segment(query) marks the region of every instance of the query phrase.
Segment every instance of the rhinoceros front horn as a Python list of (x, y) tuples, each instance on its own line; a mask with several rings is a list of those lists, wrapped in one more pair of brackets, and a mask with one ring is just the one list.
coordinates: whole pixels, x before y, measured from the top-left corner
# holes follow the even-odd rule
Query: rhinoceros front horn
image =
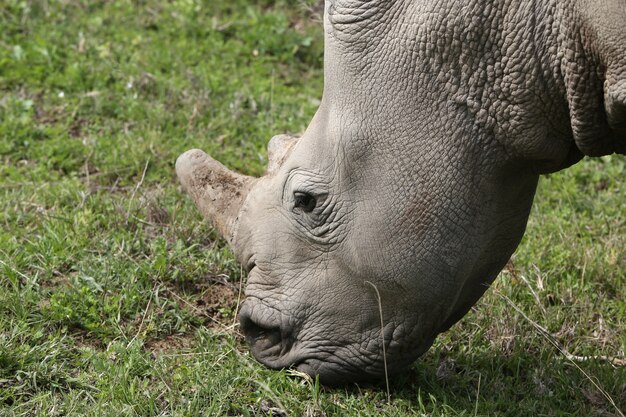
[(233, 230), (241, 208), (251, 187), (256, 180), (251, 177), (242, 175), (232, 171), (199, 149), (192, 149), (179, 156), (176, 162), (176, 171), (185, 191), (189, 194), (201, 212), (221, 234), (226, 239), (231, 243)]

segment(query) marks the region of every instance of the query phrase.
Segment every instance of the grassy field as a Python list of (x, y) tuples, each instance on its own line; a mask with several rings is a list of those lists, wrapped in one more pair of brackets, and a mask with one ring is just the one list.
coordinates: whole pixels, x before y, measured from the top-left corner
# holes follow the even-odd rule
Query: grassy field
[(262, 174), (266, 160), (265, 144), (274, 133), (303, 131), (319, 103), (322, 85), (322, 35), (318, 12), (300, 1), (238, 0), (50, 1), (0, 1), (0, 416), (197, 416), (618, 416), (626, 407), (626, 367), (610, 363), (609, 358), (624, 358), (626, 347), (626, 158), (614, 156), (584, 161), (566, 171), (542, 179), (526, 236), (508, 268), (467, 317), (438, 339), (433, 348), (405, 374), (393, 380), (390, 403), (383, 385), (329, 389), (297, 374), (267, 370), (250, 358), (235, 321), (241, 285), (245, 278), (226, 245), (202, 219), (178, 186), (173, 169), (175, 158), (186, 149), (199, 146), (229, 166), (249, 174)]

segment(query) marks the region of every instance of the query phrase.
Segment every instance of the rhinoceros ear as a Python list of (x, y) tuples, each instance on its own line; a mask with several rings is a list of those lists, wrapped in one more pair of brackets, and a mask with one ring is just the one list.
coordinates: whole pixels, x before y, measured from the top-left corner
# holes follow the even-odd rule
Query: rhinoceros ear
[(299, 137), (291, 136), (292, 135), (282, 134), (273, 137), (268, 144), (267, 150), (268, 158), (267, 174), (271, 175), (277, 171), (289, 154), (299, 139)]
[(561, 67), (564, 75), (574, 138), (577, 146), (585, 155), (598, 156), (614, 153), (626, 153), (626, 4), (621, 0), (608, 0), (599, 2), (584, 0), (573, 2), (577, 8), (574, 18), (575, 22), (570, 22), (570, 41), (565, 43), (565, 49)]
[(179, 156), (176, 162), (176, 172), (185, 190), (191, 197), (200, 211), (224, 237), (231, 243), (232, 236), (239, 213), (249, 191), (256, 179), (233, 172), (217, 161), (199, 149), (192, 149)]

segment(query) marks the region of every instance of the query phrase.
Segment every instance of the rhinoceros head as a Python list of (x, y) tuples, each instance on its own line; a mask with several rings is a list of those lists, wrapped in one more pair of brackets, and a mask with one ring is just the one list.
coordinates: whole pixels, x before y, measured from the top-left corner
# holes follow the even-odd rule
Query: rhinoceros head
[(403, 369), (431, 345), (435, 337), (463, 316), (485, 290), (509, 258), (523, 235), (539, 173), (565, 168), (584, 156), (624, 151), (626, 86), (623, 44), (606, 47), (612, 28), (596, 31), (590, 44), (581, 41), (579, 26), (594, 20), (579, 18), (594, 10), (579, 10), (568, 3), (561, 6), (520, 1), (486, 2), (435, 2), (338, 0), (327, 2), (325, 16), (325, 86), (321, 106), (302, 137), (277, 136), (270, 141), (268, 174), (258, 179), (236, 174), (197, 149), (178, 157), (177, 171), (183, 186), (209, 220), (226, 237), (249, 274), (240, 321), (255, 357), (272, 368), (294, 367), (331, 384), (369, 379)]

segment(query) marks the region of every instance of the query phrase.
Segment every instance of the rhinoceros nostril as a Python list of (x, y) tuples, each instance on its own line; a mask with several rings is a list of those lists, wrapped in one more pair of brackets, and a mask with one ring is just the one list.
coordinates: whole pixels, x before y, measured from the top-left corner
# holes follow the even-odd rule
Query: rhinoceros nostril
[(246, 264), (246, 272), (249, 274), (256, 266), (256, 262), (255, 262), (253, 257), (251, 257), (249, 261)]
[(280, 326), (264, 326), (255, 321), (248, 314), (242, 314), (240, 317), (240, 327), (244, 334), (247, 342), (251, 345), (255, 353), (262, 353), (268, 351), (273, 348), (277, 348), (281, 350), (282, 339)]

